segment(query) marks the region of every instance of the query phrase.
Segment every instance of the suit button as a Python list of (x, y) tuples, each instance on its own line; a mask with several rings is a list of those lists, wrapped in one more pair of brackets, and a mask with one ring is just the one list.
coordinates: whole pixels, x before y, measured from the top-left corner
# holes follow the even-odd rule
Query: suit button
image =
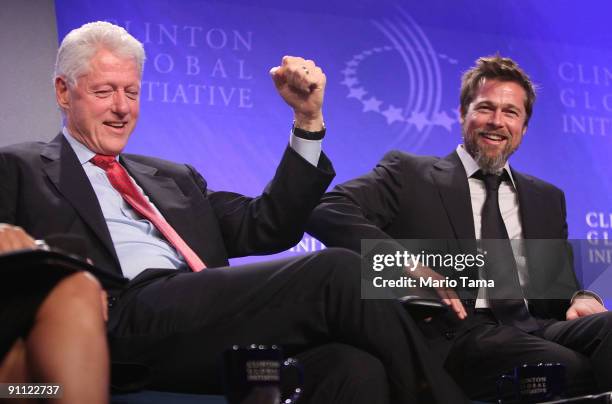
[(447, 331), (444, 333), (444, 337), (449, 340), (453, 339), (455, 337), (455, 333), (451, 331)]
[(116, 302), (116, 297), (110, 296), (108, 296), (107, 301), (108, 307), (109, 309), (113, 308)]

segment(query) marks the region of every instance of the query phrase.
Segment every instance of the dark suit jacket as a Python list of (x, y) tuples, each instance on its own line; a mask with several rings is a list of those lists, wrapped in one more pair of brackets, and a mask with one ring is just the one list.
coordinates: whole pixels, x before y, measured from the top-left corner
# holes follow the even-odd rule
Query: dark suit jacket
[[(226, 266), (230, 257), (279, 252), (292, 246), (302, 237), (305, 221), (334, 176), (333, 169), (328, 159), (322, 154), (318, 167), (314, 167), (293, 150), (287, 148), (274, 177), (259, 197), (253, 198), (229, 192), (214, 192), (208, 189), (206, 181), (192, 167), (149, 157), (125, 154), (120, 157), (121, 162), (171, 225), (209, 267)], [(50, 234), (67, 233), (81, 236), (87, 241), (89, 255), (101, 270), (100, 276), (103, 286), (112, 292), (120, 290), (127, 281), (123, 276), (111, 238), (94, 191), (70, 145), (61, 134), (49, 143), (24, 143), (0, 149), (0, 221), (21, 226), (35, 238), (44, 238)]]
[[(320, 204), (313, 213), (306, 230), (328, 246), (344, 247), (360, 252), (360, 239), (441, 239), (474, 240), (475, 234), (468, 180), (463, 166), (456, 151), (444, 158), (418, 156), (393, 150), (388, 153), (370, 173), (337, 186), (324, 196)], [(525, 239), (567, 239), (567, 231), (565, 200), (562, 191), (550, 184), (512, 169), (518, 195), (523, 232)], [(542, 318), (563, 318), (572, 294), (578, 287), (573, 271), (559, 268), (542, 268), (550, 265), (539, 258), (540, 252), (537, 246), (528, 249), (528, 262), (530, 274), (530, 296), (540, 297), (553, 283), (559, 285), (567, 299), (557, 300), (534, 299), (530, 302), (532, 314)], [(437, 334), (452, 340), (457, 325), (449, 315), (433, 322), (432, 327), (438, 327)], [(555, 295), (560, 293), (557, 287)]]

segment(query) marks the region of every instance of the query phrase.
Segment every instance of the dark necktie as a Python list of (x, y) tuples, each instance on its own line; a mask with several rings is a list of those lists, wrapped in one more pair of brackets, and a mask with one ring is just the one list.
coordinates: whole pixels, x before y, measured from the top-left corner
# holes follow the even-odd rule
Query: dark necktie
[(165, 219), (153, 209), (151, 205), (138, 190), (123, 167), (119, 164), (113, 156), (97, 155), (90, 160), (95, 165), (103, 169), (106, 173), (111, 184), (121, 195), (128, 204), (145, 218), (148, 219), (183, 257), (190, 268), (196, 273), (207, 267), (197, 255), (185, 242)]
[(480, 171), (473, 175), (484, 182), (487, 192), (481, 216), (481, 241), (483, 249), (487, 252), (485, 271), (485, 278), (495, 281), (495, 287), (487, 289), (490, 308), (497, 319), (501, 324), (514, 326), (525, 331), (532, 331), (538, 328), (534, 318), (530, 314), (526, 306), (519, 280), (515, 261), (508, 235), (499, 207), (499, 187), (504, 180), (510, 180), (505, 169), (502, 175), (490, 174), (484, 174)]

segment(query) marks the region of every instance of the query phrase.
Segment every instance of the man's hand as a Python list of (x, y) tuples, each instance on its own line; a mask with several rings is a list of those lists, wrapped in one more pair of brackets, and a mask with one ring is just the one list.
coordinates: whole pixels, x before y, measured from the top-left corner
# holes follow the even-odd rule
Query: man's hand
[(285, 101), (294, 111), (294, 118), (296, 127), (312, 132), (323, 130), (323, 122), (322, 107), (326, 82), (326, 77), (320, 68), (316, 66), (312, 60), (306, 60), (300, 57), (284, 56), (282, 60), (281, 66), (273, 67), (270, 71), (273, 80), (278, 92)]
[(0, 253), (8, 253), (16, 250), (29, 249), (35, 249), (36, 247), (35, 240), (26, 233), (22, 228), (8, 224), (0, 223)]
[[(467, 317), (467, 313), (457, 293), (451, 288), (441, 287), (433, 288), (444, 304), (448, 305), (454, 311), (458, 318), (462, 320)], [(405, 271), (409, 276), (415, 278), (430, 278), (434, 280), (444, 280), (445, 278), (431, 268), (419, 265), (418, 267), (413, 270)]]
[(577, 295), (574, 299), (570, 307), (566, 313), (566, 319), (571, 320), (593, 314), (608, 311), (598, 300), (591, 296), (585, 295)]

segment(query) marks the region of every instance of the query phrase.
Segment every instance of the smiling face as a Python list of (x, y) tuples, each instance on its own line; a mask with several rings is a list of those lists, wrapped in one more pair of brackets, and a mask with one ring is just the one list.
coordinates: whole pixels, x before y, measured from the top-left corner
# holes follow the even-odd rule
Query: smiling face
[(58, 77), (55, 82), (57, 100), (65, 115), (67, 128), (73, 137), (93, 152), (106, 155), (117, 155), (124, 149), (130, 135), (134, 129), (139, 115), (140, 74), (137, 65), (132, 58), (121, 58), (102, 48), (91, 59), (89, 72), (79, 77), (75, 86), (69, 86), (64, 78)]
[(486, 172), (496, 172), (502, 168), (512, 153), (517, 150), (526, 131), (526, 120), (527, 116), (525, 106), (526, 92), (518, 83), (511, 81), (503, 81), (492, 79), (485, 79), (479, 87), (465, 114), (461, 118), (461, 122), (465, 148), (476, 161), (482, 170)]

